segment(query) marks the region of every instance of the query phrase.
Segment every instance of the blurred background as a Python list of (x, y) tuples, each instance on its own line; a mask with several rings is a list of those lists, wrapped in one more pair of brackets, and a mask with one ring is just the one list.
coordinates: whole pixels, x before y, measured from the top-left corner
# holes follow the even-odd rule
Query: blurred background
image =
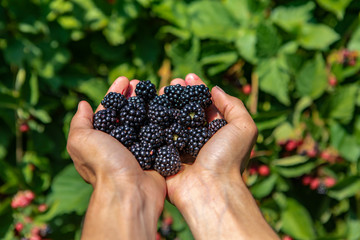
[[(112, 82), (119, 76), (144, 80), (149, 79), (158, 87), (166, 85), (175, 77), (184, 78), (187, 73), (196, 73), (211, 87), (218, 85), (230, 94), (243, 100), (258, 126), (259, 136), (248, 167), (243, 176), (265, 217), (282, 239), (360, 239), (360, 55), (360, 0), (312, 0), (308, 1), (242, 0), (203, 1), (149, 0), (124, 1), (112, 0), (1, 0), (0, 6), (0, 238), (5, 239), (79, 239), (81, 224), (92, 188), (79, 177), (66, 150), (66, 141), (70, 121), (80, 100), (87, 100), (95, 108), (100, 102)], [(194, 239), (176, 207), (167, 202), (159, 223), (158, 239)]]

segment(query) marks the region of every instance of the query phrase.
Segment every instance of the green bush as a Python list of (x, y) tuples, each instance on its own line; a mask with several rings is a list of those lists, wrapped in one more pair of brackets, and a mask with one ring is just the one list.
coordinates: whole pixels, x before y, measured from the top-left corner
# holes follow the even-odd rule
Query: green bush
[[(187, 73), (196, 73), (211, 87), (219, 85), (227, 92), (244, 100), (259, 129), (259, 135), (248, 170), (244, 174), (244, 178), (257, 201), (266, 219), (282, 237), (297, 239), (360, 239), (360, 215), (360, 80), (360, 29), (359, 18), (360, 2), (355, 0), (278, 1), (264, 0), (182, 1), (139, 0), (135, 1), (105, 0), (3, 0), (0, 4), (0, 124), (1, 128), (0, 143), (0, 235), (7, 239), (18, 239), (29, 234), (34, 227), (47, 232), (46, 225), (51, 229), (48, 235), (51, 239), (78, 239), (82, 220), (92, 188), (76, 173), (66, 149), (66, 139), (70, 121), (80, 100), (85, 99), (95, 108), (100, 102), (110, 84), (120, 75), (133, 79), (149, 79), (159, 87), (169, 84), (171, 78), (184, 78)], [(163, 239), (192, 239), (191, 233), (177, 210), (167, 202), (162, 218), (173, 217), (171, 234)], [(19, 202), (25, 195), (29, 197), (26, 203)], [(18, 233), (18, 223), (22, 223), (24, 228)], [(164, 225), (159, 220), (159, 230)]]

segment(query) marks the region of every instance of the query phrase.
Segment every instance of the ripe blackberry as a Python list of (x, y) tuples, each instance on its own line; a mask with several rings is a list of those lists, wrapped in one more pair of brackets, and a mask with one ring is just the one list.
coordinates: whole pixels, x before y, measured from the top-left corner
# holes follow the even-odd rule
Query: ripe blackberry
[(129, 103), (141, 104), (143, 105), (147, 104), (145, 102), (141, 97), (137, 96), (131, 96), (133, 97), (129, 97), (128, 100)]
[(188, 136), (187, 131), (182, 125), (178, 123), (173, 123), (169, 128), (165, 129), (165, 140), (167, 144), (168, 145), (172, 145), (176, 147), (179, 151), (183, 149), (186, 145), (188, 141)]
[(125, 96), (120, 93), (113, 92), (109, 92), (103, 99), (101, 102), (102, 105), (107, 109), (112, 109), (118, 112), (119, 112), (121, 108), (127, 104), (127, 100)]
[(141, 127), (139, 134), (139, 138), (141, 142), (145, 142), (150, 143), (153, 147), (157, 148), (161, 146), (163, 144), (164, 138), (164, 131), (160, 125), (152, 123), (148, 123), (150, 124)]
[(129, 126), (123, 125), (117, 127), (110, 132), (110, 135), (115, 138), (128, 148), (137, 140), (137, 134), (134, 128)]
[(185, 148), (184, 151), (194, 157), (196, 157), (203, 146), (210, 138), (212, 135), (211, 131), (206, 127), (198, 127), (194, 128), (188, 129), (188, 139), (189, 137), (188, 143)]
[(162, 176), (167, 177), (175, 174), (179, 171), (181, 166), (180, 155), (176, 148), (172, 146), (163, 146), (158, 149), (156, 158), (154, 164), (154, 169), (162, 175)]
[(208, 129), (212, 132), (212, 136), (214, 134), (221, 128), (227, 124), (227, 121), (224, 119), (214, 119), (216, 120), (211, 121), (208, 126)]
[(166, 95), (174, 108), (182, 109), (181, 108), (187, 103), (184, 103), (181, 99), (181, 97), (185, 88), (186, 87), (179, 85), (181, 84), (178, 84), (174, 85), (166, 86), (164, 90), (165, 95)]
[(145, 121), (146, 123), (146, 111), (145, 104), (138, 103), (134, 102), (128, 102), (128, 104), (124, 106), (121, 110), (119, 114), (119, 119), (121, 124), (123, 125), (127, 125), (133, 127), (139, 127), (144, 124)]
[(136, 87), (135, 91), (136, 95), (144, 99), (144, 101), (148, 103), (149, 102), (158, 95), (154, 84), (152, 84), (150, 80), (145, 80), (147, 81), (142, 81), (137, 84)]
[(156, 154), (155, 150), (152, 146), (152, 145), (146, 142), (135, 142), (130, 148), (130, 150), (135, 157), (139, 163), (142, 169), (146, 170), (151, 168), (155, 160)]
[(118, 125), (119, 121), (116, 111), (111, 109), (103, 109), (105, 110), (101, 110), (94, 114), (93, 121), (93, 125), (94, 129), (99, 130), (104, 132), (109, 133)]
[(209, 90), (209, 88), (202, 84), (203, 85), (187, 85), (181, 97), (181, 101), (185, 104), (189, 103), (190, 102), (196, 102), (198, 103), (205, 109), (211, 105), (212, 103), (211, 98), (211, 94)]
[(159, 105), (170, 108), (171, 106), (171, 102), (169, 100), (167, 95), (163, 94), (164, 95), (159, 95), (154, 98), (150, 103), (149, 105)]
[(180, 114), (178, 117), (181, 124), (186, 127), (193, 127), (204, 126), (206, 123), (206, 118), (204, 109), (200, 106), (200, 104), (193, 102), (191, 102), (185, 106), (180, 112)]
[(170, 125), (174, 120), (174, 118), (173, 109), (168, 108), (161, 105), (149, 105), (148, 114), (148, 118), (150, 122), (157, 124), (163, 127), (166, 127)]

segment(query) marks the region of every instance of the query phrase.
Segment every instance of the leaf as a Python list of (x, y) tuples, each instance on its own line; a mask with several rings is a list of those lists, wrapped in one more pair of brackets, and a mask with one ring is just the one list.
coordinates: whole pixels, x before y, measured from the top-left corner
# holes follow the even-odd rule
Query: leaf
[(260, 199), (270, 194), (274, 188), (277, 179), (277, 175), (275, 174), (273, 174), (266, 178), (265, 178), (258, 182), (253, 185), (250, 189), (255, 198)]
[(235, 44), (240, 55), (246, 60), (254, 64), (255, 63), (257, 62), (256, 49), (256, 43), (257, 39), (256, 35), (256, 31), (252, 30), (244, 29), (241, 31), (239, 31), (239, 35), (235, 41)]
[(52, 190), (47, 200), (48, 204), (52, 206), (46, 214), (42, 218), (44, 221), (45, 219), (49, 220), (58, 215), (61, 215), (67, 213), (75, 212), (79, 215), (83, 215), (88, 205), (89, 199), (93, 189), (90, 185), (84, 182), (84, 181), (77, 172), (72, 164), (70, 164), (57, 175), (54, 179), (51, 190)]
[(357, 84), (349, 84), (336, 88), (335, 92), (327, 99), (327, 104), (323, 108), (324, 115), (330, 118), (336, 119), (345, 124), (349, 123), (352, 119), (354, 113), (357, 94), (359, 88)]
[(304, 163), (309, 160), (309, 158), (305, 156), (298, 155), (294, 155), (292, 156), (283, 158), (271, 161), (273, 162), (271, 163), (277, 166), (291, 166), (300, 164)]
[(256, 36), (257, 40), (256, 45), (256, 53), (259, 58), (266, 58), (274, 56), (278, 51), (280, 47), (281, 43), (280, 35), (277, 32), (275, 27), (269, 24), (261, 24), (257, 27), (256, 32)]
[(273, 132), (273, 134), (277, 142), (280, 142), (285, 141), (291, 138), (291, 136), (294, 130), (293, 126), (288, 122), (285, 122), (275, 128)]
[(315, 239), (315, 232), (313, 228), (314, 224), (310, 215), (306, 208), (302, 206), (299, 202), (294, 199), (288, 198), (287, 201), (287, 206), (285, 210), (281, 214), (281, 220), (282, 224), (281, 229), (282, 231), (296, 239), (309, 240)]
[(91, 78), (90, 80), (84, 81), (80, 83), (77, 89), (79, 92), (83, 93), (96, 103), (100, 103), (106, 93), (108, 88), (108, 84), (104, 80), (96, 78)]
[(313, 103), (312, 99), (310, 97), (306, 96), (304, 97), (303, 97), (296, 103), (293, 116), (293, 125), (296, 126), (299, 124), (300, 124), (301, 113)]
[(339, 19), (343, 19), (345, 11), (348, 6), (351, 2), (353, 0), (317, 0), (317, 3), (323, 8), (329, 11), (334, 13), (338, 18)]
[(285, 177), (289, 178), (298, 177), (308, 173), (317, 166), (316, 163), (312, 162), (305, 162), (304, 164), (288, 167), (283, 167), (277, 166), (276, 169), (279, 174)]
[(330, 45), (331, 44), (340, 38), (339, 34), (338, 34), (331, 28), (326, 25), (322, 24), (312, 24), (308, 23), (302, 27), (297, 40), (300, 45), (305, 48), (311, 50), (327, 50)]
[(356, 136), (348, 133), (346, 131), (340, 124), (334, 123), (330, 126), (330, 143), (334, 148), (338, 150), (341, 156), (350, 161), (355, 162), (359, 160), (360, 154), (360, 144), (359, 139), (356, 138)]
[(348, 43), (347, 48), (352, 51), (357, 50), (355, 51), (360, 51), (360, 25), (359, 25), (352, 35), (349, 42)]
[(270, 58), (272, 59), (267, 59), (259, 62), (258, 69), (257, 67), (257, 72), (259, 76), (259, 85), (261, 90), (270, 94), (274, 96), (282, 103), (287, 106), (291, 103), (288, 94), (289, 88), (288, 90), (288, 85), (290, 81), (290, 77), (286, 70), (287, 69), (284, 63), (277, 58)]
[(191, 21), (191, 29), (194, 35), (202, 39), (208, 38), (229, 41), (235, 39), (237, 32), (237, 27), (236, 22), (221, 2), (217, 1), (193, 1), (188, 8), (189, 13)]
[(360, 239), (360, 231), (358, 231), (360, 227), (360, 221), (359, 216), (357, 216), (352, 210), (351, 213), (350, 211), (346, 220), (347, 222), (348, 230), (347, 239), (352, 240), (356, 240)]
[(296, 88), (301, 96), (308, 96), (315, 99), (321, 96), (324, 92), (328, 84), (327, 80), (327, 76), (324, 59), (322, 57), (320, 53), (316, 54), (314, 59), (307, 61), (304, 65), (300, 70), (297, 78), (296, 79)]
[(328, 196), (340, 201), (341, 200), (351, 197), (360, 192), (360, 177), (358, 176), (350, 176), (340, 181), (334, 186), (330, 189), (329, 188)]
[(312, 14), (311, 13), (314, 8), (315, 8), (315, 4), (312, 2), (308, 2), (308, 3), (298, 6), (279, 6), (274, 9), (271, 15), (271, 20), (286, 31), (289, 32), (295, 32), (297, 31), (312, 18)]

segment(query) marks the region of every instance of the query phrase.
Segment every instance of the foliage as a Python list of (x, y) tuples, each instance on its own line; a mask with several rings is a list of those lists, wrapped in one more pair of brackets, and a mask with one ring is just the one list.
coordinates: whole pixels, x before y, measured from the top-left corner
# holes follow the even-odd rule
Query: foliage
[[(245, 102), (259, 129), (259, 135), (249, 168), (244, 174), (244, 179), (257, 200), (266, 219), (280, 235), (298, 239), (359, 239), (360, 215), (360, 93), (359, 77), (360, 29), (359, 18), (360, 2), (353, 0), (336, 1), (330, 0), (286, 1), (256, 0), (195, 1), (149, 0), (126, 1), (114, 0), (33, 0), (29, 1), (5, 0), (0, 3), (0, 122), (1, 126), (0, 145), (0, 223), (0, 235), (7, 239), (15, 239), (22, 233), (14, 229), (18, 222), (35, 225), (48, 224), (51, 230), (49, 237), (53, 239), (70, 239), (79, 238), (81, 222), (91, 190), (75, 171), (66, 149), (66, 139), (70, 121), (79, 100), (84, 99), (90, 102), (94, 108), (101, 100), (110, 84), (120, 75), (140, 79), (149, 79), (159, 87), (168, 84), (171, 78), (182, 77), (191, 71), (201, 76), (210, 87), (217, 85)], [(191, 233), (176, 209), (167, 202), (162, 220), (171, 215), (173, 219), (171, 233), (167, 238), (191, 239)], [(12, 199), (19, 190), (31, 190), (36, 196), (35, 200), (23, 208), (11, 208)], [(42, 204), (49, 206), (43, 212), (35, 209)], [(21, 232), (31, 234), (29, 229)]]

